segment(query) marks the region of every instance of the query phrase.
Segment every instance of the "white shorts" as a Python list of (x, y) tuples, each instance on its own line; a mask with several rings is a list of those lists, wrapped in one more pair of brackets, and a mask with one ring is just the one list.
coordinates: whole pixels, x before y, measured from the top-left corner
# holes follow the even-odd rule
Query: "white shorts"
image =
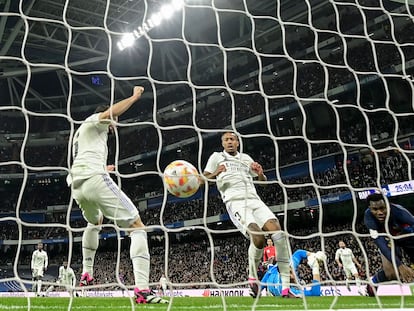
[(356, 268), (355, 264), (350, 265), (346, 266), (344, 264), (343, 269), (347, 278), (352, 278), (350, 277), (356, 274), (358, 274), (357, 268)]
[(260, 199), (253, 198), (249, 199), (231, 200), (226, 203), (226, 207), (229, 214), (230, 218), (236, 227), (247, 237), (249, 237), (248, 230), (248, 225), (252, 223), (256, 223), (261, 229), (268, 220), (277, 218), (267, 205)]
[(109, 175), (96, 175), (86, 180), (76, 188), (73, 188), (73, 196), (81, 209), (85, 220), (92, 224), (98, 224), (102, 215), (111, 220), (118, 226), (121, 228), (128, 228), (140, 217), (137, 209), (133, 203), (110, 177)]
[(32, 271), (32, 277), (34, 278), (39, 277), (43, 277), (44, 275), (44, 269), (42, 268), (34, 268)]

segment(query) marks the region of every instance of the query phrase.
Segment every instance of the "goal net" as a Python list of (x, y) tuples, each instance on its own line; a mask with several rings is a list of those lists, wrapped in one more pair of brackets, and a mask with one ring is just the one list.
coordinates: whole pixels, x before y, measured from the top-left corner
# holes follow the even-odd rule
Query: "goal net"
[[(380, 0), (237, 1), (215, 0), (157, 1), (157, 0), (0, 0), (0, 296), (36, 296), (32, 290), (36, 283), (31, 276), (31, 254), (41, 241), (49, 256), (49, 268), (43, 278), (43, 294), (48, 286), (56, 284), (58, 269), (66, 259), (78, 278), (82, 271), (81, 237), (87, 223), (66, 185), (66, 176), (71, 165), (71, 143), (76, 130), (98, 105), (114, 103), (130, 95), (135, 84), (146, 88), (142, 99), (123, 115), (113, 136), (108, 140), (108, 164), (115, 164), (115, 171), (110, 174), (137, 206), (143, 221), (147, 225), (151, 264), (150, 283), (160, 296), (219, 296), (225, 298), (218, 309), (235, 308), (236, 301), (226, 300), (227, 296), (249, 296), (247, 276), (249, 241), (236, 230), (213, 182), (202, 188), (193, 197), (181, 199), (168, 194), (163, 183), (163, 170), (171, 161), (181, 159), (190, 162), (202, 173), (208, 158), (215, 151), (222, 151), (221, 133), (233, 130), (240, 137), (240, 149), (262, 165), (269, 180), (256, 185), (262, 199), (276, 215), (289, 237), (291, 250), (324, 251), (328, 259), (321, 266), (320, 296), (332, 296), (326, 308), (346, 308), (338, 302), (340, 296), (360, 296), (359, 289), (354, 278), (348, 283), (344, 271), (334, 259), (339, 241), (344, 241), (361, 265), (356, 268), (365, 291), (365, 285), (373, 285), (372, 278), (382, 268), (381, 255), (363, 221), (366, 196), (380, 190), (389, 204), (398, 203), (413, 212), (414, 181), (412, 176), (414, 115), (412, 70), (414, 65), (413, 4), (411, 0), (380, 1)], [(82, 295), (131, 297), (134, 279), (129, 257), (129, 240), (125, 232), (107, 220), (100, 234), (100, 245), (95, 259), (95, 284)], [(390, 307), (382, 296), (396, 296), (397, 308), (413, 307), (406, 298), (412, 295), (410, 285), (399, 278), (381, 283), (376, 289), (376, 308)], [(246, 300), (246, 309), (254, 309), (260, 304), (268, 310), (281, 303), (278, 296)], [(297, 285), (302, 290), (313, 283), (309, 265), (300, 265)], [(298, 308), (325, 308), (322, 304), (313, 305), (303, 297)], [(402, 263), (410, 268), (410, 257), (403, 251)], [(261, 277), (269, 266), (262, 262), (257, 271)], [(393, 231), (385, 231), (394, 251)], [(167, 280), (167, 289), (163, 289), (159, 282), (163, 275)], [(68, 296), (65, 290), (50, 295)], [(351, 305), (352, 308), (364, 308), (364, 303)], [(262, 296), (271, 296), (270, 291), (263, 289)]]

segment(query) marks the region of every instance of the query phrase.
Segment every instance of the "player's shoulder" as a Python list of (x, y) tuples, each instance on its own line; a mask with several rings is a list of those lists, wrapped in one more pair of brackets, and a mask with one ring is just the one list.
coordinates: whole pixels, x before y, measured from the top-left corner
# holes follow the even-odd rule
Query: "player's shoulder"
[(243, 160), (254, 161), (252, 157), (248, 154), (244, 153), (240, 153), (240, 158), (243, 162)]
[(210, 155), (210, 159), (212, 159), (216, 161), (221, 161), (225, 159), (225, 157), (223, 153), (224, 152), (216, 152), (218, 151), (214, 152)]

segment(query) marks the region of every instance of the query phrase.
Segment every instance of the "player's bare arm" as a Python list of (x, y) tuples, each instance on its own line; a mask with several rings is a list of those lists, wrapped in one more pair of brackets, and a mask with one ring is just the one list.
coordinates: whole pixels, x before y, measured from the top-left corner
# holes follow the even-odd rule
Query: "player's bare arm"
[(203, 172), (203, 174), (206, 178), (207, 179), (214, 179), (221, 173), (225, 171), (226, 171), (225, 165), (219, 165), (215, 171), (216, 172), (211, 173), (206, 171)]
[(258, 175), (258, 180), (261, 181), (267, 181), (267, 177), (264, 173), (262, 166), (257, 162), (252, 162), (250, 167), (252, 168), (250, 169)]
[(141, 96), (144, 91), (144, 88), (140, 86), (135, 86), (133, 90), (133, 92), (132, 96), (120, 101), (113, 105), (108, 109), (100, 114), (99, 117), (100, 120), (111, 119), (112, 117), (112, 119), (121, 115), (131, 107)]

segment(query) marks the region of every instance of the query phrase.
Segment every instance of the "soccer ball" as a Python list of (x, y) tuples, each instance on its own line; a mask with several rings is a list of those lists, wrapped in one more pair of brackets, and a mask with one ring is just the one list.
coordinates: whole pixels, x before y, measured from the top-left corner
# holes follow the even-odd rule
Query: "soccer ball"
[(175, 196), (181, 198), (186, 198), (191, 196), (195, 194), (199, 187), (199, 174), (196, 168), (190, 163), (186, 161), (182, 160), (177, 160), (172, 162), (165, 168), (164, 173), (164, 180), (168, 191)]

